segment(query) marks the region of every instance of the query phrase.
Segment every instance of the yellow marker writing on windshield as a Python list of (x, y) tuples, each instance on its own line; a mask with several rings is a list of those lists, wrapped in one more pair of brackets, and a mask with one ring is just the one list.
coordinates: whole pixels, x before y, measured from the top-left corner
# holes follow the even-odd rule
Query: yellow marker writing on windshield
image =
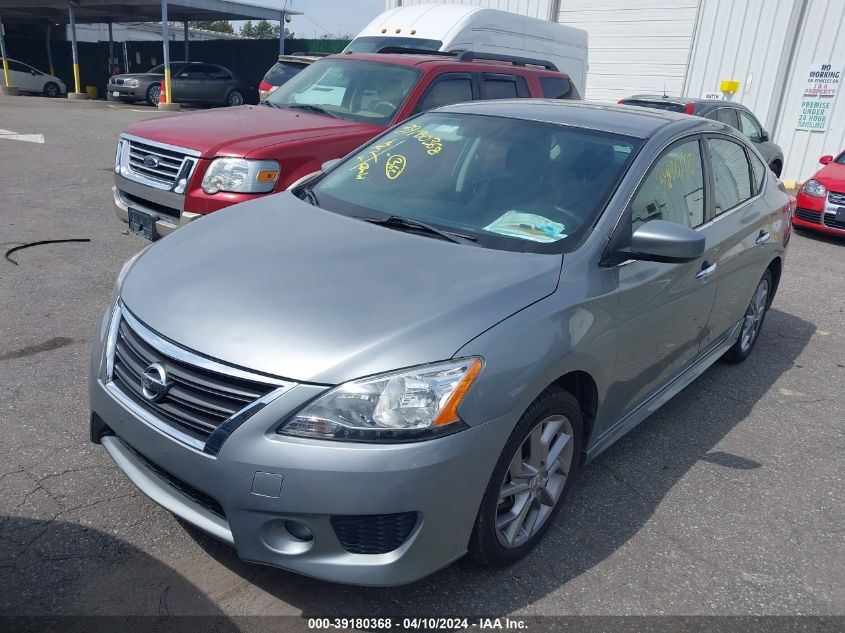
[(407, 163), (406, 159), (403, 155), (397, 154), (389, 157), (385, 165), (385, 174), (388, 179), (393, 180), (399, 177), (403, 172)]

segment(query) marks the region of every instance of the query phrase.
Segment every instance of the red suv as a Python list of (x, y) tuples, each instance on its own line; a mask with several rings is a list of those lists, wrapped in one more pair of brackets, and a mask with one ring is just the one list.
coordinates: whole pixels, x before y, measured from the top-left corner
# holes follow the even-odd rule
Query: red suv
[(317, 61), (274, 91), (262, 105), (237, 107), (143, 121), (128, 128), (119, 138), (116, 155), (114, 197), (118, 215), (132, 230), (153, 240), (202, 215), (266, 194), (281, 191), (319, 171), (323, 163), (344, 156), (391, 125), (429, 108), (469, 100), (535, 97), (574, 99), (580, 98), (566, 74), (558, 72), (553, 64), (541, 60), (466, 52), (458, 54), (417, 54), (389, 53), (333, 55)]

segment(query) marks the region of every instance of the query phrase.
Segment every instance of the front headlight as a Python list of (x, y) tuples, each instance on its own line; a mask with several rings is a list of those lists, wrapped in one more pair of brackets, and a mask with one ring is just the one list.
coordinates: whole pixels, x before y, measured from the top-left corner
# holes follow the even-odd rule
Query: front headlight
[(139, 80), (137, 79), (131, 79), (131, 78), (124, 81), (124, 85), (130, 87), (138, 87), (139, 85)]
[(827, 190), (825, 186), (816, 180), (810, 179), (803, 185), (802, 190), (805, 194), (815, 197), (824, 198), (827, 194)]
[(208, 194), (214, 194), (220, 191), (248, 193), (266, 193), (272, 191), (279, 178), (279, 164), (272, 160), (251, 160), (240, 158), (223, 157), (214, 159), (208, 168), (203, 178), (201, 186), (204, 192)]
[(483, 367), (481, 358), (467, 358), (457, 360), (422, 366), (344, 383), (322, 395), (278, 428), (277, 432), (286, 435), (354, 441), (406, 441), (443, 435), (464, 427), (457, 413), (457, 408)]

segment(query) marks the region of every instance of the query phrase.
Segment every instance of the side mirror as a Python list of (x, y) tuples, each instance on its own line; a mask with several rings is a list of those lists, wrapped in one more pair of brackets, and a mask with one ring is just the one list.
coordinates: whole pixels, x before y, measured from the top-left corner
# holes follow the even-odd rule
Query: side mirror
[(760, 142), (767, 142), (771, 139), (767, 131), (763, 130), (760, 137)]
[(645, 223), (633, 232), (629, 249), (624, 254), (630, 259), (672, 263), (678, 263), (696, 260), (704, 253), (705, 245), (705, 237), (700, 233), (688, 227), (662, 220), (652, 220)]
[(831, 163), (833, 160), (833, 156), (831, 155), (824, 155), (819, 159), (819, 163), (823, 165), (827, 165)]
[(321, 172), (325, 172), (329, 171), (332, 167), (341, 161), (341, 159), (333, 159), (322, 163), (321, 168)]

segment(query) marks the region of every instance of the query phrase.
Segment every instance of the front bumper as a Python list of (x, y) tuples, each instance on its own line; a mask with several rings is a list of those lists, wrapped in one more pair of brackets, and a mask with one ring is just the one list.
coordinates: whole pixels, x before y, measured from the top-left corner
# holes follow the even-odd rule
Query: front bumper
[[(162, 212), (160, 208), (155, 208), (138, 196), (133, 199), (128, 198), (127, 189), (132, 189), (136, 187), (143, 187), (118, 175), (116, 178), (123, 188), (119, 189), (117, 185), (112, 186), (116, 214), (118, 218), (125, 223), (129, 224), (129, 207), (141, 209), (156, 218), (154, 224), (158, 235), (163, 237), (171, 233), (180, 227), (200, 217), (201, 214), (178, 210), (178, 216), (174, 216), (169, 212)], [(144, 187), (141, 191), (145, 196), (149, 196), (151, 192)]]
[[(91, 380), (92, 439), (99, 439), (105, 427), (114, 435), (102, 437), (102, 443), (124, 473), (146, 494), (180, 518), (234, 547), (241, 559), (271, 565), (329, 581), (376, 586), (405, 584), (428, 575), (464, 555), (483, 492), (514, 422), (510, 415), (442, 438), (408, 444), (362, 444), (283, 437), (272, 432), (282, 419), (326, 388), (312, 385), (297, 385), (243, 423), (225, 442), (215, 457), (180, 443), (144, 421), (120, 402), (111, 386), (98, 377)], [(379, 515), (416, 512), (418, 521), (408, 537), (396, 550), (377, 554), (352, 553), (344, 549), (332, 525), (332, 517)], [(309, 527), (314, 538), (306, 543), (290, 535), (285, 522), (296, 521)], [(277, 496), (269, 496), (260, 484), (268, 477), (282, 484)], [(206, 496), (219, 506), (218, 514), (202, 501)], [(99, 376), (96, 367), (101, 350), (95, 350), (94, 376)], [(199, 494), (186, 494), (185, 489), (195, 489)]]
[(110, 83), (107, 86), (107, 90), (109, 95), (114, 98), (129, 100), (146, 100), (146, 86), (141, 86), (133, 87), (122, 85), (117, 85)]

